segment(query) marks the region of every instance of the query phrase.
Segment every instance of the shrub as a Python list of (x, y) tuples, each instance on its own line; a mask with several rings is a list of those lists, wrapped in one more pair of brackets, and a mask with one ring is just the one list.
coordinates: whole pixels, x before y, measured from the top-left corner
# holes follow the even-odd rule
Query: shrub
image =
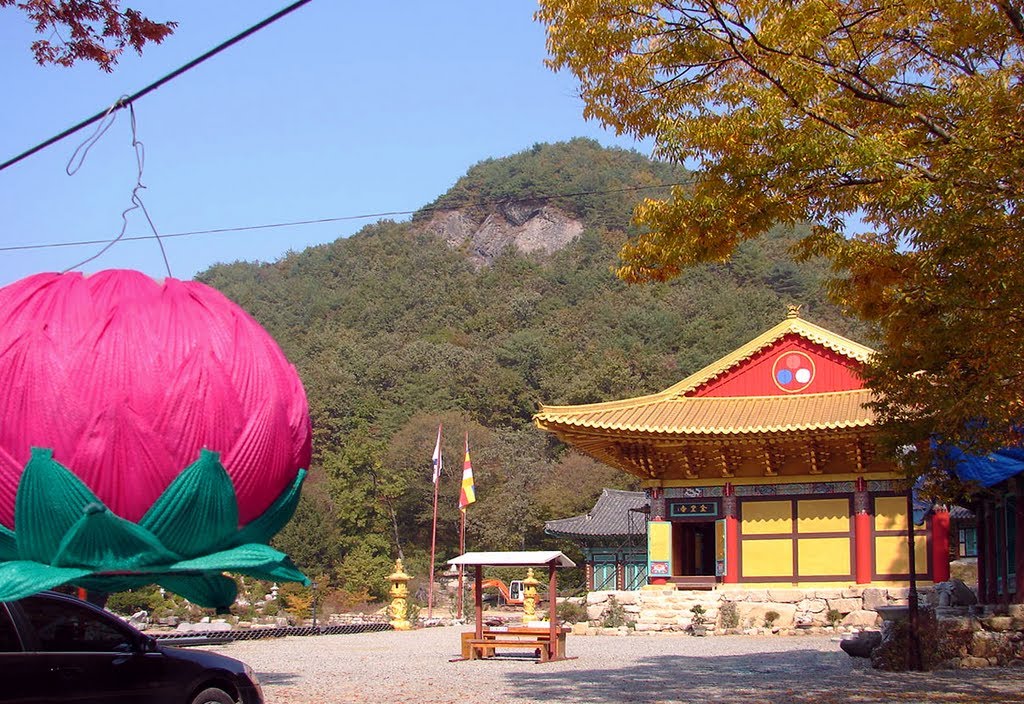
[(631, 625), (632, 622), (627, 620), (624, 606), (618, 602), (614, 596), (609, 596), (607, 608), (601, 625), (606, 628), (618, 628), (627, 625)]
[(764, 624), (766, 628), (772, 628), (775, 622), (779, 619), (780, 615), (777, 611), (770, 610), (765, 613), (764, 618)]
[(367, 608), (372, 599), (369, 591), (364, 588), (354, 591), (343, 588), (339, 588), (331, 591), (326, 594), (323, 600), (324, 607), (329, 612), (349, 612)]
[(726, 629), (733, 629), (739, 627), (739, 614), (735, 602), (723, 602), (719, 609), (722, 627)]
[(567, 600), (558, 604), (557, 609), (558, 618), (563, 622), (570, 623), (578, 623), (587, 621), (587, 610), (585, 604), (574, 601)]
[(706, 609), (700, 604), (694, 604), (690, 610), (692, 614), (691, 621), (691, 625), (698, 628), (703, 626), (706, 622)]
[(410, 622), (413, 626), (417, 626), (422, 608), (421, 604), (412, 599), (407, 599), (407, 609), (406, 620)]
[(141, 610), (149, 612), (160, 606), (163, 601), (156, 587), (145, 587), (138, 589), (114, 593), (109, 596), (105, 606), (109, 611), (126, 616), (130, 616)]
[(836, 609), (829, 609), (826, 614), (826, 619), (830, 626), (834, 628), (838, 626), (843, 617), (841, 612)]

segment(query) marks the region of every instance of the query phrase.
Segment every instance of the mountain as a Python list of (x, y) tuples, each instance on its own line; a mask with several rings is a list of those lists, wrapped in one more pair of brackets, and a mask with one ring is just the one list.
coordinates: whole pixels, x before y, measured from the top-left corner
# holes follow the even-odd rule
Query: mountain
[(350, 593), (381, 594), (393, 558), (401, 553), (413, 575), (427, 573), (431, 514), (430, 458), (439, 422), (444, 424), (446, 472), (440, 485), (439, 556), (452, 556), (458, 543), (457, 491), (467, 432), (479, 499), (467, 514), (468, 547), (494, 550), (568, 546), (543, 536), (543, 520), (586, 512), (603, 487), (630, 488), (627, 478), (565, 448), (530, 424), (538, 403), (572, 404), (623, 398), (661, 390), (753, 337), (783, 318), (788, 303), (802, 304), (803, 316), (856, 339), (865, 334), (824, 300), (825, 266), (820, 262), (794, 263), (787, 251), (801, 230), (780, 228), (758, 242), (745, 243), (729, 264), (695, 268), (670, 283), (629, 287), (614, 277), (617, 250), (631, 233), (631, 209), (642, 198), (664, 195), (669, 184), (685, 183), (686, 171), (627, 150), (605, 149), (589, 140), (537, 145), (523, 153), (474, 165), (451, 189), (406, 222), (380, 221), (346, 239), (290, 254), (274, 264), (237, 263), (215, 266), (197, 277), (240, 303), (271, 332), (297, 367), (306, 385), (314, 424), (314, 463), (298, 514), (277, 540), (305, 570), (332, 580)]

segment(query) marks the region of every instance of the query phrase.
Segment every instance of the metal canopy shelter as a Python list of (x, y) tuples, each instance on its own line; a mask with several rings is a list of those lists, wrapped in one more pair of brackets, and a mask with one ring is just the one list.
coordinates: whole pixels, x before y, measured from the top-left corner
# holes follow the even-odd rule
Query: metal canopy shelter
[(479, 639), (483, 638), (483, 603), (482, 575), (484, 566), (548, 567), (549, 621), (549, 660), (559, 659), (555, 648), (556, 634), (559, 628), (556, 610), (557, 594), (556, 571), (557, 567), (576, 567), (575, 563), (559, 551), (518, 551), (514, 552), (468, 552), (447, 562), (451, 565), (464, 567), (469, 566), (475, 567), (475, 637)]

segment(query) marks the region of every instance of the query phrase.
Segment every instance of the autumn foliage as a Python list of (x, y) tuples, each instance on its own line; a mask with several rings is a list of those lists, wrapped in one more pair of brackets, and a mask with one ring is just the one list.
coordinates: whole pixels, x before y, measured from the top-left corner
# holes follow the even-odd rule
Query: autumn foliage
[(0, 0), (0, 7), (13, 6), (25, 13), (34, 24), (36, 32), (47, 37), (33, 42), (31, 48), (37, 62), (41, 65), (51, 64), (70, 66), (80, 60), (95, 62), (104, 71), (110, 72), (125, 48), (130, 47), (140, 54), (147, 42), (160, 43), (175, 30), (177, 22), (157, 22), (130, 8), (120, 9), (120, 0)]
[(896, 446), (935, 434), (978, 450), (1015, 441), (1009, 430), (1024, 417), (1024, 356), (1019, 345), (1024, 324), (1024, 269), (1022, 208), (1024, 29), (1019, 3), (1002, 0), (542, 0), (538, 17), (547, 27), (552, 68), (569, 70), (578, 78), (586, 114), (623, 133), (655, 138), (659, 156), (694, 168), (692, 182), (665, 199), (647, 199), (636, 208), (635, 220), (645, 231), (622, 248), (619, 275), (629, 282), (666, 281), (695, 263), (726, 260), (741, 242), (761, 236), (777, 223), (809, 222), (815, 227), (798, 245), (800, 253), (827, 255), (835, 273), (830, 293), (846, 310), (877, 325), (880, 353), (868, 373), (870, 385), (880, 393), (879, 410)]

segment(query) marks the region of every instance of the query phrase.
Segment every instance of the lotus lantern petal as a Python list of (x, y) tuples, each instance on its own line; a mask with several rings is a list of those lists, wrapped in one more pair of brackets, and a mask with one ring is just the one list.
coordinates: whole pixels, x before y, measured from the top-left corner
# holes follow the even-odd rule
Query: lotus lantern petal
[(297, 373), (269, 334), (236, 304), (205, 284), (169, 278), (158, 282), (136, 271), (113, 270), (87, 276), (77, 273), (35, 275), (0, 289), (0, 600), (63, 583), (122, 588), (155, 581), (200, 603), (226, 607), (235, 590), (219, 572), (229, 569), (265, 578), (306, 580), (285, 556), (264, 545), (293, 513), (310, 455), (311, 436), (307, 400)]

